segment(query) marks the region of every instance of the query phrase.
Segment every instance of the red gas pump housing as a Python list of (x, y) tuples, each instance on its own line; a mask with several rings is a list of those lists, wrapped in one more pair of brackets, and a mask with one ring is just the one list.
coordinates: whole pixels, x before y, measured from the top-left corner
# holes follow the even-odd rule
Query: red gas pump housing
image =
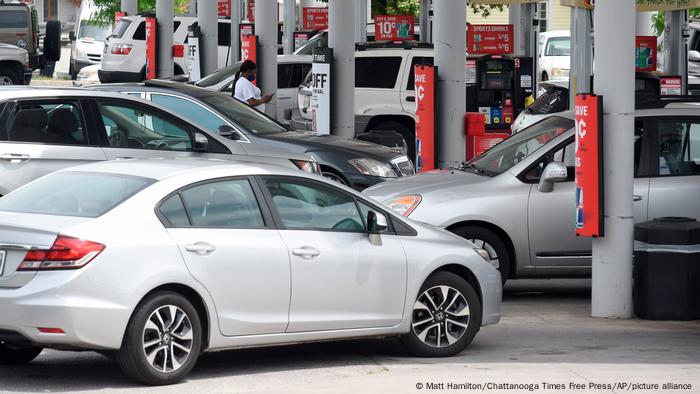
[(466, 142), (466, 160), (469, 160), (480, 155), (492, 147), (510, 136), (509, 132), (486, 132), (486, 121), (484, 113), (469, 112), (465, 114), (465, 133), (467, 137)]

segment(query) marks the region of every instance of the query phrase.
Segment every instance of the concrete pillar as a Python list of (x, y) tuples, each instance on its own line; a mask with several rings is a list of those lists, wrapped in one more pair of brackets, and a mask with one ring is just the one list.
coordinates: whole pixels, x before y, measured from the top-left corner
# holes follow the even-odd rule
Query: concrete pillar
[(173, 76), (174, 70), (172, 50), (173, 44), (173, 18), (174, 14), (173, 5), (173, 0), (156, 0), (156, 16), (158, 28), (157, 39), (157, 63), (156, 74), (158, 78), (168, 78)]
[(283, 17), (284, 27), (284, 35), (283, 39), (284, 49), (284, 54), (292, 54), (294, 51), (294, 32), (296, 28), (296, 4), (295, 0), (284, 0), (284, 13)]
[(515, 40), (514, 45), (514, 56), (530, 56), (533, 52), (533, 47), (532, 45), (534, 29), (533, 22), (536, 10), (536, 4), (532, 3), (527, 4), (513, 4), (508, 7), (509, 13), (509, 24), (513, 24)]
[(420, 41), (426, 43), (431, 42), (431, 29), (430, 16), (431, 0), (420, 0)]
[[(259, 81), (258, 86), (261, 90), (263, 95), (277, 93), (277, 46), (278, 28), (277, 19), (278, 5), (277, 0), (255, 0), (255, 31), (259, 38), (258, 55), (258, 75)], [(278, 119), (276, 99), (276, 94), (266, 106), (266, 114), (276, 119)]]
[(189, 0), (188, 15), (192, 17), (196, 17), (197, 15), (197, 8), (196, 10), (197, 4), (197, 0)]
[(242, 0), (231, 0), (231, 18), (230, 16), (231, 28), (230, 32), (231, 38), (231, 42), (229, 60), (228, 65), (232, 64), (240, 60), (241, 51), (240, 46), (240, 27), (242, 8)]
[(355, 4), (355, 42), (367, 42), (367, 31), (368, 11), (368, 7), (367, 0), (354, 0)]
[(355, 63), (355, 54), (354, 35), (355, 25), (354, 21), (355, 11), (355, 5), (353, 1), (343, 0), (329, 0), (329, 30), (328, 34), (329, 46), (334, 52), (334, 72), (332, 92), (332, 121), (331, 134), (350, 139), (355, 137), (354, 117)]
[(127, 16), (133, 16), (138, 14), (138, 0), (121, 0), (121, 11), (126, 12)]
[(596, 4), (594, 25), (596, 66), (595, 79), (595, 93), (603, 96), (604, 147), (603, 152), (604, 170), (604, 237), (593, 239), (592, 287), (592, 317), (631, 318), (633, 313), (632, 294), (633, 210), (634, 117), (635, 103), (634, 49), (635, 44), (636, 0), (597, 0)]
[(668, 11), (665, 15), (664, 54), (665, 73), (671, 75), (680, 75), (682, 78), (682, 93), (687, 94), (687, 45), (685, 37), (682, 36), (687, 23), (687, 11), (683, 10), (678, 11)]
[(202, 63), (201, 68), (202, 77), (210, 74), (214, 72), (218, 69), (218, 19), (217, 0), (198, 0), (198, 24), (200, 28), (202, 36), (200, 39), (201, 59)]
[(638, 12), (636, 16), (636, 35), (643, 36), (650, 36), (654, 35), (653, 30), (652, 16), (656, 13), (654, 12)]
[(570, 89), (570, 108), (572, 108), (576, 93), (591, 93), (591, 81), (593, 57), (590, 12), (587, 8), (571, 7), (571, 55), (570, 66), (571, 64), (569, 85)]
[(250, 20), (250, 16), (248, 12), (249, 9), (248, 4), (251, 0), (243, 0), (243, 20), (247, 21), (248, 23)]
[(435, 64), (438, 68), (438, 116), (437, 155), (439, 167), (443, 168), (457, 166), (465, 160), (466, 153), (464, 127), (464, 117), (466, 105), (465, 90), (465, 59), (466, 37), (465, 31), (466, 13), (466, 1), (435, 1), (434, 6), (434, 32)]

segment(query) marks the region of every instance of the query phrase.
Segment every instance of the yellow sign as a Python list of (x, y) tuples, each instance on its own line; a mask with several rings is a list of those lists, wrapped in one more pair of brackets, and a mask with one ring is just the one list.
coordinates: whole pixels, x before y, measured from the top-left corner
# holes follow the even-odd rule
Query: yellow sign
[[(636, 6), (637, 12), (662, 11), (680, 10), (694, 8), (700, 8), (700, 0), (636, 0)], [(572, 7), (593, 8), (595, 4), (595, 0), (560, 0), (561, 5)]]

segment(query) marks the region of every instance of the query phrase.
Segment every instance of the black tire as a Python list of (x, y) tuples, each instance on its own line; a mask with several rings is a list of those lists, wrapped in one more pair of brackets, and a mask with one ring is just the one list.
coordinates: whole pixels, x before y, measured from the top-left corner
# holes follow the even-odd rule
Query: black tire
[(60, 21), (56, 20), (50, 20), (46, 22), (46, 34), (44, 38), (43, 51), (45, 55), (47, 61), (59, 61), (61, 56), (61, 46), (60, 39), (61, 29), (61, 25)]
[[(115, 354), (117, 362), (124, 373), (130, 378), (148, 385), (167, 385), (177, 383), (189, 373), (196, 363), (202, 347), (202, 327), (199, 315), (190, 302), (178, 293), (167, 291), (159, 291), (145, 298), (136, 308), (127, 327), (121, 347)], [(167, 324), (178, 320), (182, 315), (176, 314), (175, 318), (167, 314), (161, 316), (166, 327), (160, 327), (158, 331), (145, 327), (150, 318), (162, 308), (167, 312), (170, 306), (177, 307), (186, 317), (174, 329)], [(176, 367), (172, 360), (174, 352), (179, 352), (181, 356), (183, 352), (170, 345), (170, 354), (167, 345), (174, 342), (183, 343), (191, 349), (184, 357), (177, 361), (180, 366)], [(168, 366), (168, 356), (171, 357), (170, 365), (173, 371), (159, 371), (147, 360), (146, 349), (151, 349), (155, 365), (160, 360), (167, 370)], [(147, 337), (160, 340), (144, 350), (144, 343)], [(189, 341), (178, 340), (179, 336), (192, 337)], [(162, 334), (167, 334), (167, 338), (159, 334), (161, 328), (165, 328)], [(150, 327), (158, 327), (155, 323)], [(165, 350), (164, 356), (161, 350)], [(178, 335), (174, 334), (179, 331)]]
[(472, 242), (478, 247), (485, 249), (491, 256), (492, 262), (495, 266), (495, 259), (498, 259), (498, 269), (501, 274), (502, 283), (505, 284), (506, 280), (510, 277), (511, 265), (511, 256), (505, 243), (500, 237), (493, 232), (485, 228), (477, 226), (466, 226), (453, 229), (450, 231)]
[[(480, 328), (482, 320), (482, 307), (476, 292), (467, 281), (455, 274), (448, 272), (436, 272), (427, 278), (419, 292), (412, 314), (410, 332), (401, 337), (401, 341), (410, 352), (419, 357), (447, 357), (455, 355), (462, 351), (469, 345)], [(436, 296), (443, 297), (438, 286), (445, 286), (452, 288), (443, 302), (449, 302), (458, 291), (463, 297), (454, 297), (455, 301), (446, 307), (438, 300), (436, 309), (425, 315), (425, 309), (415, 307), (415, 306), (426, 299), (422, 296), (427, 292)], [(455, 307), (451, 312), (460, 313), (465, 310), (468, 314), (466, 322), (463, 317), (459, 317), (446, 311)], [(429, 331), (425, 338), (427, 342), (432, 342), (432, 338), (435, 338), (435, 344), (429, 344), (420, 339), (419, 334), (425, 331)], [(456, 341), (450, 344), (448, 338), (446, 330), (451, 331)], [(440, 331), (424, 327), (438, 324), (444, 328)], [(467, 327), (451, 323), (452, 319), (462, 319), (461, 323)], [(428, 321), (423, 325), (414, 325), (418, 322), (428, 320), (432, 317), (432, 321)], [(440, 346), (445, 341), (449, 342), (447, 346)], [(437, 337), (439, 332), (441, 339), (439, 343)], [(433, 308), (432, 304), (429, 308)]]
[(20, 77), (16, 69), (7, 65), (2, 65), (4, 66), (0, 66), (0, 85), (20, 85), (21, 83)]
[(401, 135), (404, 139), (406, 143), (407, 147), (407, 154), (409, 158), (412, 162), (415, 161), (415, 131), (402, 122), (396, 121), (386, 120), (388, 121), (383, 121), (371, 127), (371, 130), (390, 130), (395, 132)]
[(322, 171), (322, 176), (331, 181), (342, 184), (342, 185), (349, 186), (349, 184), (345, 178), (340, 174), (332, 169), (322, 168), (321, 173)]
[(74, 67), (71, 63), (69, 66), (69, 73), (70, 77), (72, 80), (76, 80), (77, 78), (77, 71), (75, 71)]
[(545, 72), (542, 73), (541, 81), (548, 81), (549, 79), (549, 77), (547, 73)]
[(0, 365), (20, 365), (29, 363), (33, 360), (42, 352), (43, 348), (39, 347), (22, 348), (18, 349), (11, 348), (5, 345), (0, 344)]

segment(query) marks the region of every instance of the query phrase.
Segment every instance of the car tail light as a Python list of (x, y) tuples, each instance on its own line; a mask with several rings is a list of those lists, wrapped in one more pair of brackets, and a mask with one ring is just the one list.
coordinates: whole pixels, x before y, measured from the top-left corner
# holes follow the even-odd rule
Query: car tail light
[(320, 165), (315, 161), (296, 160), (290, 159), (291, 162), (297, 167), (301, 170), (311, 173), (320, 175), (321, 173)]
[(422, 197), (419, 195), (409, 195), (392, 199), (384, 202), (384, 204), (388, 206), (393, 210), (398, 213), (399, 213), (405, 217), (408, 217), (422, 201)]
[(96, 257), (99, 253), (105, 249), (105, 245), (81, 239), (59, 235), (49, 250), (30, 250), (26, 255), (23, 262), (19, 266), (17, 271), (65, 270), (68, 269), (78, 269), (83, 267)]
[(64, 330), (60, 328), (48, 327), (40, 327), (36, 328), (42, 333), (55, 334), (65, 334), (65, 332)]
[(111, 54), (118, 55), (127, 55), (131, 52), (132, 48), (132, 44), (114, 44), (111, 48)]
[(172, 48), (172, 56), (175, 57), (184, 57), (184, 45), (180, 44), (174, 44)]

